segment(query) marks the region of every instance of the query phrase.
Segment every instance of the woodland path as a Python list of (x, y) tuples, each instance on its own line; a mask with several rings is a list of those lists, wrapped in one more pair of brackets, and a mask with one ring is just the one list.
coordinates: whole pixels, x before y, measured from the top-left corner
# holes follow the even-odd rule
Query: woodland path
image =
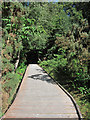
[(43, 69), (36, 64), (30, 64), (27, 68), (27, 69), (22, 82), (19, 90), (15, 99), (13, 103), (6, 113), (5, 116), (5, 118), (78, 118), (78, 116), (75, 108), (71, 100), (61, 88), (56, 84), (53, 81), (47, 74)]

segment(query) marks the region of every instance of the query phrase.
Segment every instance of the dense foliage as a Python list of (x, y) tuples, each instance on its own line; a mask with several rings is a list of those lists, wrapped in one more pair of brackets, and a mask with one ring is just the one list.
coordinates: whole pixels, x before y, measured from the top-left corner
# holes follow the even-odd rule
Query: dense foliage
[[(61, 84), (65, 86), (70, 85), (69, 87), (74, 90), (78, 90), (80, 93), (85, 95), (86, 97), (85, 99), (89, 100), (90, 90), (89, 86), (88, 85), (90, 77), (89, 78), (90, 70), (89, 58), (90, 52), (89, 41), (90, 37), (89, 24), (89, 13), (90, 11), (88, 10), (88, 16), (86, 16), (87, 9), (88, 9), (88, 5), (89, 3), (57, 3), (38, 3), (30, 2), (29, 4), (20, 2), (6, 2), (2, 3), (2, 38), (3, 36), (2, 45), (2, 77), (3, 99), (3, 111), (4, 113), (7, 108), (8, 104), (10, 104), (17, 87), (19, 84), (25, 71), (26, 67), (27, 59), (28, 55), (27, 53), (31, 51), (37, 51), (38, 56), (41, 61), (39, 61), (41, 66), (46, 69), (49, 74), (53, 77)], [(85, 5), (85, 10), (79, 8), (84, 8)]]

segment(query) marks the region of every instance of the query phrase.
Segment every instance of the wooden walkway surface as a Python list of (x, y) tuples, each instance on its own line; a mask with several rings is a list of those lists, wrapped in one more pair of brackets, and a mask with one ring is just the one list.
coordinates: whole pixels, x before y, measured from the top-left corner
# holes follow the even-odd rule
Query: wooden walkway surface
[(71, 100), (58, 85), (54, 83), (52, 79), (43, 71), (43, 69), (36, 64), (30, 64), (27, 68), (25, 75), (22, 82), (19, 90), (15, 99), (13, 103), (6, 113), (5, 116), (5, 118), (78, 118), (78, 116), (75, 108)]

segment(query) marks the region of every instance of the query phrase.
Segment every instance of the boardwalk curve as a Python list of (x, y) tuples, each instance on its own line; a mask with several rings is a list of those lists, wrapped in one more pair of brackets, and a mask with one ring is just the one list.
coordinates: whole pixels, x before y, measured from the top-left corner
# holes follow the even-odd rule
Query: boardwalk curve
[(53, 81), (43, 70), (43, 69), (36, 64), (30, 64), (27, 68), (25, 75), (22, 82), (19, 90), (15, 99), (13, 103), (6, 113), (4, 117), (7, 118), (78, 118), (78, 116), (75, 108), (71, 100), (63, 90), (54, 82)]

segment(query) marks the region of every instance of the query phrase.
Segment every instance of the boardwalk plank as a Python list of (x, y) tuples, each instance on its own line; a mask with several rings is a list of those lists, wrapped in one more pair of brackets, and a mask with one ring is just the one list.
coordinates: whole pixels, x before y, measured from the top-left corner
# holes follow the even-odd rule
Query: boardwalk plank
[(5, 115), (6, 118), (33, 118), (31, 117), (36, 118), (78, 118), (78, 116), (75, 108), (71, 100), (62, 89), (60, 89), (58, 85), (54, 83), (52, 79), (43, 71), (41, 67), (40, 67), (36, 64), (32, 64), (28, 66), (27, 70), (21, 85), (17, 95), (13, 103)]

